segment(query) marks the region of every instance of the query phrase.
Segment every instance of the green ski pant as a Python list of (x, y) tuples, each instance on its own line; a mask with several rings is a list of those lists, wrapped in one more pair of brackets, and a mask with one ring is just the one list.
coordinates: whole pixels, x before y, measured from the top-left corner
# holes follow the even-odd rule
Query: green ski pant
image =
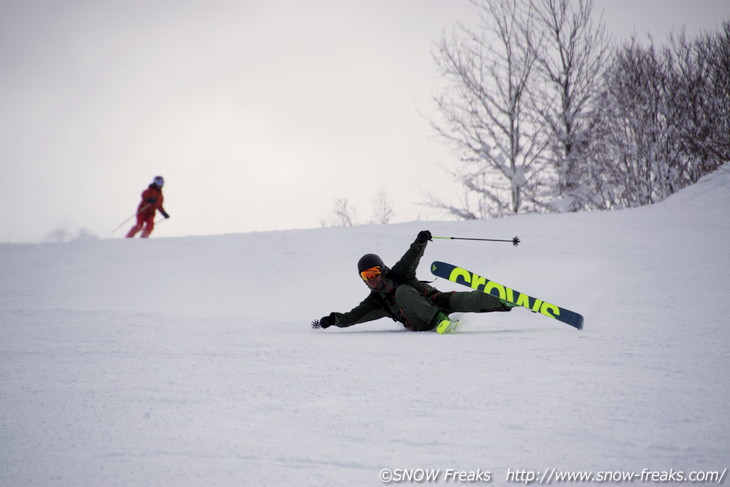
[(431, 330), (437, 326), (436, 315), (440, 312), (447, 314), (455, 312), (478, 312), (501, 311), (505, 309), (499, 299), (481, 291), (463, 292), (439, 293), (429, 298), (422, 296), (414, 287), (407, 285), (400, 285), (395, 293), (395, 299), (405, 323), (406, 327), (415, 331), (422, 331)]

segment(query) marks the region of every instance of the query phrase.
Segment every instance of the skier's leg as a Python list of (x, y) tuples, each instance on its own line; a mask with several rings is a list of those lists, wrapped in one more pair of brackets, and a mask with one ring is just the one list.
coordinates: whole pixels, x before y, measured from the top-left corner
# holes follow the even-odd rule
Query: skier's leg
[(396, 291), (395, 296), (396, 301), (406, 322), (407, 327), (415, 331), (424, 331), (433, 329), (437, 323), (435, 322), (436, 316), (439, 312), (439, 308), (431, 304), (427, 299), (420, 295), (414, 287), (406, 285), (400, 285)]
[(143, 231), (142, 230), (141, 238), (148, 238), (150, 235), (154, 228), (154, 215), (155, 217), (154, 213), (152, 216), (146, 218), (145, 223), (145, 227)]
[(143, 227), (144, 219), (141, 214), (137, 214), (137, 222), (129, 231), (126, 236), (126, 238), (133, 238)]
[(469, 292), (456, 292), (451, 294), (448, 308), (453, 312), (479, 312), (502, 311), (509, 311), (511, 308), (504, 305), (498, 298), (480, 291), (476, 291)]
[(417, 290), (411, 286), (403, 285), (396, 290), (395, 298), (406, 324), (406, 327), (414, 331), (426, 331), (434, 329), (437, 325), (436, 320), (440, 310), (417, 292)]

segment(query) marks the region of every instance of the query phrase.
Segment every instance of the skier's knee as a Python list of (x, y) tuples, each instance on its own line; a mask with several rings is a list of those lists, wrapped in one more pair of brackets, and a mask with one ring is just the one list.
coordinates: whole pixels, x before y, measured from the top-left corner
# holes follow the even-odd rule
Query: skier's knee
[(408, 299), (407, 298), (415, 295), (420, 296), (415, 288), (411, 286), (407, 285), (401, 285), (396, 289), (395, 294), (395, 299), (397, 303), (404, 298)]

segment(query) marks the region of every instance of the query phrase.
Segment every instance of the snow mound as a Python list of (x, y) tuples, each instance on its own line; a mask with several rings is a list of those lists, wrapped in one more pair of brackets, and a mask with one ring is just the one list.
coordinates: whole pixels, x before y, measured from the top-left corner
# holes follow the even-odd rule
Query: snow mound
[(730, 210), (730, 161), (715, 171), (702, 177), (697, 183), (685, 188), (678, 192), (668, 197), (665, 201), (666, 204), (672, 206), (690, 206), (694, 208)]

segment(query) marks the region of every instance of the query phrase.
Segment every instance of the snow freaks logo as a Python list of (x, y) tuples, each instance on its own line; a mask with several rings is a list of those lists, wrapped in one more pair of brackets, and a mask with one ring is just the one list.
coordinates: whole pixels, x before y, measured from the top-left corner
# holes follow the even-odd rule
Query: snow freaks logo
[(417, 483), (440, 482), (438, 481), (457, 483), (488, 483), (492, 481), (492, 472), (479, 469), (475, 471), (462, 471), (451, 469), (442, 470), (440, 469), (424, 469), (420, 468), (412, 469), (384, 469), (380, 471), (379, 476), (380, 481), (385, 484), (396, 483)]
[[(677, 484), (681, 483), (696, 484), (707, 483), (722, 484), (727, 473), (727, 468), (721, 471), (692, 471), (688, 473), (680, 470), (657, 471), (645, 468), (639, 472), (633, 471), (601, 471), (595, 472), (563, 471), (553, 468), (547, 468), (541, 471), (508, 468), (505, 480), (506, 484), (543, 485), (575, 483), (586, 484), (594, 483), (598, 484), (609, 483), (668, 483)], [(416, 468), (406, 469), (400, 468), (390, 469), (386, 468), (380, 471), (379, 476), (380, 481), (385, 484), (398, 483), (414, 483), (418, 484), (433, 483), (491, 483), (493, 479), (492, 472), (480, 469), (473, 471), (464, 471), (452, 469), (430, 469)]]

